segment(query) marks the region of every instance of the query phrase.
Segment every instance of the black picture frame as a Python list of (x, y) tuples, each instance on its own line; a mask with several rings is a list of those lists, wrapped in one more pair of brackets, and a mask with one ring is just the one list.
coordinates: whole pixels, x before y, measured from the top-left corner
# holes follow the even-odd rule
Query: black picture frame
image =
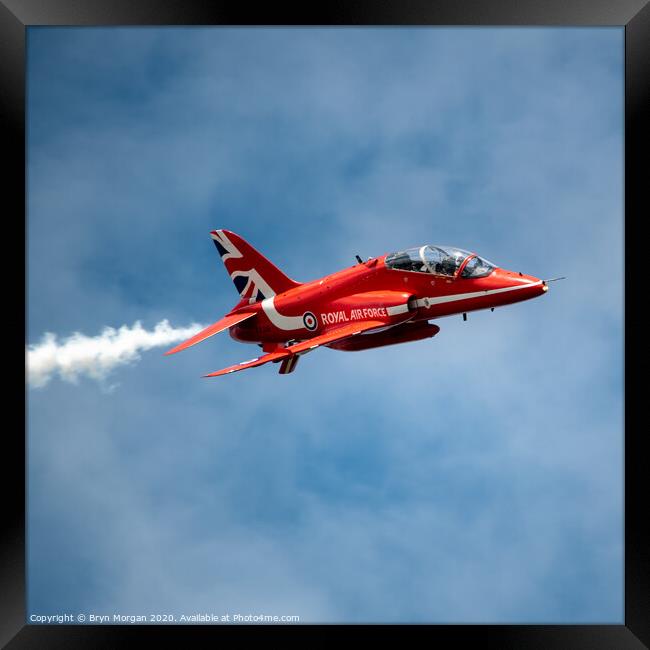
[[(648, 139), (648, 121), (644, 114), (650, 105), (650, 7), (647, 0), (421, 0), (390, 3), (386, 0), (326, 4), (293, 8), (271, 4), (252, 7), (243, 3), (196, 0), (0, 0), (0, 121), (4, 177), (3, 187), (5, 240), (5, 290), (21, 291), (13, 276), (11, 249), (25, 233), (25, 96), (25, 56), (26, 28), (39, 25), (476, 25), (625, 26), (625, 40), (625, 426), (625, 619), (623, 625), (385, 625), (380, 628), (383, 641), (416, 632), (432, 642), (471, 643), (500, 648), (641, 648), (650, 646), (650, 542), (646, 530), (647, 508), (644, 496), (650, 493), (645, 446), (645, 429), (640, 418), (640, 394), (644, 382), (636, 383), (633, 375), (644, 347), (640, 334), (643, 319), (633, 311), (641, 292), (635, 290), (642, 273), (636, 272), (645, 253), (636, 251), (643, 239), (638, 231), (647, 210), (643, 210), (648, 163), (645, 156)], [(25, 470), (26, 390), (12, 381), (3, 393), (22, 418), (24, 427), (13, 426), (5, 416), (3, 431), (3, 524), (0, 542), (0, 646), (12, 649), (31, 648), (117, 647), (151, 641), (151, 636), (172, 640), (242, 633), (242, 626), (46, 626), (25, 624)], [(253, 626), (246, 626), (246, 633), (275, 636), (282, 632), (301, 635), (316, 626)], [(25, 333), (27, 270), (25, 248), (25, 281), (16, 310), (24, 316), (10, 334), (8, 348), (18, 356), (19, 344), (10, 344), (20, 329)], [(346, 637), (368, 634), (367, 625), (341, 626)], [(322, 626), (321, 633), (333, 633), (340, 626)], [(6, 309), (5, 319), (14, 322), (13, 310)], [(594, 268), (594, 282), (604, 270)]]

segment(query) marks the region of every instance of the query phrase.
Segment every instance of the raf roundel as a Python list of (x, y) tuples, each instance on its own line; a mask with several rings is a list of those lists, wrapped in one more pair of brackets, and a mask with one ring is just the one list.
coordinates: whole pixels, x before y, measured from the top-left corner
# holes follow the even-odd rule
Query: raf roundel
[(312, 312), (306, 312), (303, 316), (303, 322), (307, 330), (312, 331), (316, 329), (317, 325), (317, 320), (315, 316)]

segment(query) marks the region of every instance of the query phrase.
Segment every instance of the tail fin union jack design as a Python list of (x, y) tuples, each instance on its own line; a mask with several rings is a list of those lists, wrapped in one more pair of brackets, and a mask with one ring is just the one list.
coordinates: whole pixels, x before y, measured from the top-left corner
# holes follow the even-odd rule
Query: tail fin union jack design
[(215, 230), (210, 233), (216, 248), (242, 300), (251, 303), (260, 302), (277, 294), (301, 285), (289, 278), (257, 250), (236, 234), (226, 230)]

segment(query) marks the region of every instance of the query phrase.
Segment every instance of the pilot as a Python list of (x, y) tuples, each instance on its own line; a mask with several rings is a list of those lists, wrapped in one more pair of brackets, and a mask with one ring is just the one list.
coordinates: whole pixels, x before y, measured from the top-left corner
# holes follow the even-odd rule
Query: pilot
[(441, 262), (442, 272), (446, 275), (452, 276), (455, 275), (457, 266), (454, 259), (451, 257), (447, 257)]

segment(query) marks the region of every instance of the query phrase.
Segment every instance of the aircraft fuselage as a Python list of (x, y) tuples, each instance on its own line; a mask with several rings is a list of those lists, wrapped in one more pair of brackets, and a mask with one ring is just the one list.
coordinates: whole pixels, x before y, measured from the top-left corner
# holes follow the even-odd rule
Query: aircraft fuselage
[(497, 268), (487, 277), (476, 278), (448, 277), (387, 268), (384, 255), (306, 283), (252, 305), (247, 304), (238, 308), (242, 311), (258, 311), (257, 318), (243, 322), (230, 328), (230, 334), (235, 340), (253, 343), (273, 342), (280, 343), (290, 340), (304, 340), (323, 333), (344, 323), (371, 318), (381, 320), (387, 327), (405, 322), (426, 321), (446, 316), (502, 306), (540, 296), (547, 290), (547, 286), (538, 278)]

